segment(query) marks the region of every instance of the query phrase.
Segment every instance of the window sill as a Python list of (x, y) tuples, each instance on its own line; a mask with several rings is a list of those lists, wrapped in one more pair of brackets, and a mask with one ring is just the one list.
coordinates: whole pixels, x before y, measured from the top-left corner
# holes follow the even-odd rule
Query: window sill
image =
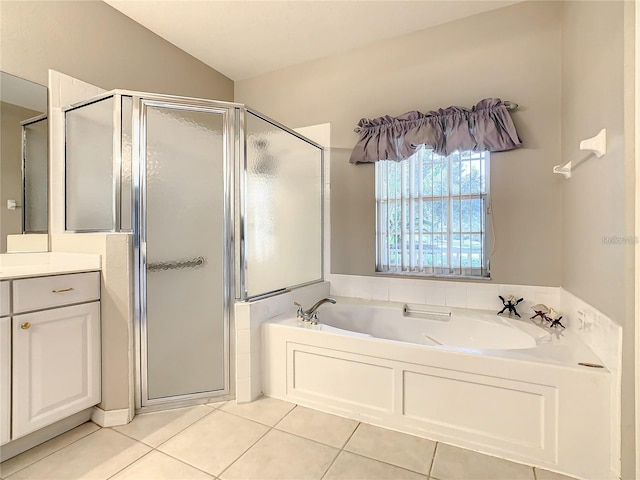
[(413, 272), (405, 273), (375, 272), (375, 277), (396, 278), (432, 280), (457, 281), (459, 280), (466, 281), (489, 282), (493, 279), (489, 276), (457, 275), (449, 274), (421, 274)]

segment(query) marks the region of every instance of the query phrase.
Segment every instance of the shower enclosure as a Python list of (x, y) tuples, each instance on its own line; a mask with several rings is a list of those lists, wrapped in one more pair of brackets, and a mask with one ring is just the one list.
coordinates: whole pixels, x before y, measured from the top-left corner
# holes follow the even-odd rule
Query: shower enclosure
[(241, 104), (116, 90), (65, 109), (66, 231), (71, 232), (127, 232), (133, 235), (137, 393), (137, 409), (163, 408), (234, 396), (233, 363), (230, 354), (233, 301), (246, 301), (322, 279), (322, 147)]

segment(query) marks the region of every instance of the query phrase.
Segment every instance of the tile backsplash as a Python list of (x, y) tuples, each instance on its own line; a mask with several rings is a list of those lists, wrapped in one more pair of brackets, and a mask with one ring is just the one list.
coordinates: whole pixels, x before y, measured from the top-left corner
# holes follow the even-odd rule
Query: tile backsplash
[(502, 307), (502, 303), (498, 297), (512, 295), (526, 299), (518, 307), (518, 312), (524, 317), (532, 314), (531, 306), (541, 303), (560, 311), (560, 287), (550, 287), (462, 282), (446, 282), (435, 280), (424, 280), (414, 279), (344, 275), (331, 275), (328, 279), (331, 284), (331, 295), (353, 297), (374, 300), (414, 303), (420, 303), (443, 306), (499, 311)]
[(615, 373), (620, 373), (621, 366), (622, 327), (606, 315), (565, 289), (561, 288), (560, 295), (563, 314), (571, 319), (567, 326), (572, 331), (597, 354), (608, 369)]
[(236, 372), (236, 399), (239, 404), (255, 400), (262, 392), (262, 341), (261, 324), (265, 321), (286, 313), (295, 316), (296, 308), (292, 302), (296, 301), (306, 306), (310, 306), (319, 299), (329, 294), (329, 285), (326, 281), (294, 289), (293, 291), (250, 302), (239, 302), (234, 305)]
[(516, 308), (523, 319), (533, 315), (532, 306), (540, 303), (553, 308), (563, 315), (562, 323), (581, 338), (600, 358), (613, 373), (619, 372), (622, 330), (613, 320), (587, 303), (560, 287), (553, 287), (467, 282), (443, 281), (424, 279), (377, 277), (331, 274), (328, 279), (331, 285), (330, 289), (331, 295), (386, 301), (423, 304), (498, 311), (502, 309), (502, 304), (497, 295), (523, 297), (524, 301)]

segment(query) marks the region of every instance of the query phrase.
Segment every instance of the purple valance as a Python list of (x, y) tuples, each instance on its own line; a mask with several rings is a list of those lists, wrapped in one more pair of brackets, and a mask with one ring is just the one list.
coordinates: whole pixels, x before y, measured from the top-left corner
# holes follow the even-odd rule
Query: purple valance
[(401, 161), (413, 155), (420, 146), (424, 145), (442, 155), (447, 155), (456, 150), (491, 151), (504, 151), (514, 149), (522, 144), (506, 106), (499, 98), (482, 99), (476, 106), (470, 109), (454, 106), (425, 113), (414, 111), (408, 112), (398, 117), (385, 116), (374, 119), (362, 118), (358, 124), (361, 137), (351, 153), (350, 163), (366, 163), (387, 160)]

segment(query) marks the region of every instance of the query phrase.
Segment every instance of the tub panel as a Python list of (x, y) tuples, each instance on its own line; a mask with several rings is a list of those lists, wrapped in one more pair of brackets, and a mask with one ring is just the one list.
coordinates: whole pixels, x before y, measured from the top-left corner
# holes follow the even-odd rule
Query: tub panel
[(288, 363), (287, 370), (292, 373), (288, 377), (288, 390), (290, 394), (318, 400), (323, 399), (339, 402), (344, 405), (383, 412), (393, 412), (394, 369), (381, 365), (378, 358), (377, 364), (368, 363), (366, 357), (350, 355), (346, 352), (316, 348), (312, 346), (288, 343)]
[[(611, 374), (606, 370), (576, 366), (576, 359), (588, 358), (588, 351), (565, 331), (568, 341), (558, 346), (542, 346), (531, 359), (518, 353), (494, 355), (490, 352), (456, 351), (300, 327), (296, 318), (264, 324), (263, 390), (266, 395), (349, 418), (558, 472), (578, 478), (609, 479), (618, 477), (610, 471), (611, 448), (610, 427), (612, 407)], [(554, 362), (543, 361), (550, 356)]]
[(483, 437), (492, 442), (499, 441), (519, 451), (522, 447), (537, 450), (539, 456), (543, 452), (552, 459), (555, 455), (556, 399), (556, 388), (465, 372), (452, 371), (425, 367), (424, 371), (404, 371), (403, 378), (403, 415), (428, 424), (430, 429), (453, 430), (476, 437), (479, 441)]

